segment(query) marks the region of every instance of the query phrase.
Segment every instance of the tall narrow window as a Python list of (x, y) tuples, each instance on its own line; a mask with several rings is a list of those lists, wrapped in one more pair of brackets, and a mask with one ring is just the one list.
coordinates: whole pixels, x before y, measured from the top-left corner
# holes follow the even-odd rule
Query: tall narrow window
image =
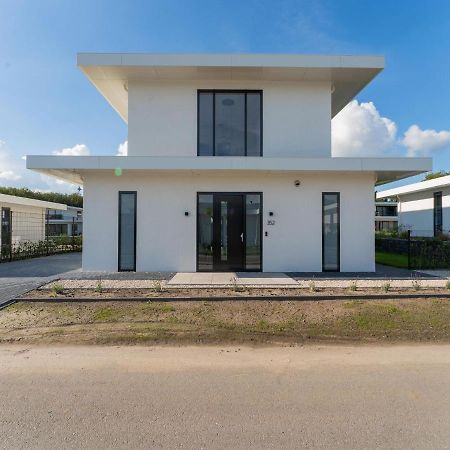
[(436, 192), (433, 194), (434, 200), (434, 206), (433, 210), (434, 214), (434, 235), (435, 237), (441, 235), (443, 230), (443, 226), (442, 205), (442, 192)]
[(340, 271), (340, 193), (323, 193), (322, 196), (322, 271)]
[(118, 271), (136, 271), (136, 218), (137, 196), (137, 192), (127, 192), (123, 191), (119, 193), (119, 216), (118, 245)]
[(246, 213), (245, 222), (245, 252), (246, 270), (253, 271), (261, 271), (261, 221), (262, 207), (261, 194), (247, 194), (245, 197), (245, 215)]
[(206, 91), (198, 91), (198, 156), (262, 156), (262, 91), (220, 91), (216, 90)]
[(213, 194), (198, 194), (197, 221), (197, 243), (198, 265), (198, 271), (213, 271)]

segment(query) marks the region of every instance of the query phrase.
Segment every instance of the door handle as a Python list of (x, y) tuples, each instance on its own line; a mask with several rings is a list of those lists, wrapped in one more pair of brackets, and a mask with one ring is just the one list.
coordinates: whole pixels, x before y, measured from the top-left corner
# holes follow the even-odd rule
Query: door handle
[(242, 244), (243, 242), (243, 235), (244, 237), (243, 233), (241, 233), (240, 237), (241, 239)]

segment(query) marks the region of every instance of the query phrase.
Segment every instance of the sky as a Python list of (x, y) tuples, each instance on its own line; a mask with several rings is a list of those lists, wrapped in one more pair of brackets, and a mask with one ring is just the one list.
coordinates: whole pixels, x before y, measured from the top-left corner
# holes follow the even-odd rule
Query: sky
[(0, 172), (0, 185), (72, 192), (78, 187), (25, 170), (24, 154), (106, 155), (127, 154), (127, 126), (76, 67), (76, 52), (277, 53), (364, 54), (385, 55), (386, 67), (332, 122), (332, 156), (433, 156), (433, 170), (450, 170), (450, 2), (446, 0), (415, 1), (411, 0), (296, 0), (223, 0), (125, 0), (0, 0)]

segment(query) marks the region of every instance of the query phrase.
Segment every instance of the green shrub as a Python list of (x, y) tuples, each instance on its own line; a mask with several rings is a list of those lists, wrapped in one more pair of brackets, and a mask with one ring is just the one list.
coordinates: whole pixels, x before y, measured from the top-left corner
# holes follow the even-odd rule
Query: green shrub
[(52, 292), (57, 295), (58, 294), (62, 294), (64, 291), (64, 286), (62, 284), (56, 283), (51, 288)]

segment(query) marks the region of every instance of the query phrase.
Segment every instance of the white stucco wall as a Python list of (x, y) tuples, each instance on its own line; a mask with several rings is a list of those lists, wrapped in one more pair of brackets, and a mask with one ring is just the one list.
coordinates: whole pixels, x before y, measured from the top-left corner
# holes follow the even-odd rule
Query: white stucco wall
[(331, 157), (331, 88), (329, 82), (262, 82), (247, 81), (223, 82), (199, 81), (173, 82), (167, 81), (155, 82), (131, 80), (128, 86), (129, 95), (128, 106), (129, 127), (128, 132), (128, 151), (130, 156), (144, 155), (155, 156), (197, 156), (197, 89), (263, 89), (263, 156)]
[(430, 190), (399, 196), (400, 201), (398, 208), (399, 226), (406, 229), (411, 229), (413, 235), (422, 236), (433, 236), (434, 225), (433, 216), (434, 201), (433, 196), (434, 192), (442, 192), (443, 224), (443, 232), (450, 233), (450, 187), (436, 188), (436, 190)]
[[(96, 173), (86, 174), (84, 188), (84, 223), (83, 270), (92, 270), (117, 271), (118, 233), (118, 190), (137, 190), (137, 271), (185, 271), (194, 272), (196, 268), (196, 193), (203, 191), (263, 192), (263, 271), (321, 271), (322, 192), (337, 191), (341, 193), (341, 271), (374, 271), (374, 241), (373, 174), (332, 173), (326, 174), (309, 173), (296, 176), (292, 174), (275, 174), (257, 175), (246, 173), (233, 175), (217, 174), (204, 175), (198, 174), (141, 172), (125, 173), (120, 177)], [(274, 211), (275, 226), (267, 226), (268, 211)], [(301, 186), (297, 188), (293, 185), (296, 179), (301, 179)], [(190, 215), (186, 217), (184, 211), (189, 211)], [(270, 234), (264, 238), (265, 230)]]

